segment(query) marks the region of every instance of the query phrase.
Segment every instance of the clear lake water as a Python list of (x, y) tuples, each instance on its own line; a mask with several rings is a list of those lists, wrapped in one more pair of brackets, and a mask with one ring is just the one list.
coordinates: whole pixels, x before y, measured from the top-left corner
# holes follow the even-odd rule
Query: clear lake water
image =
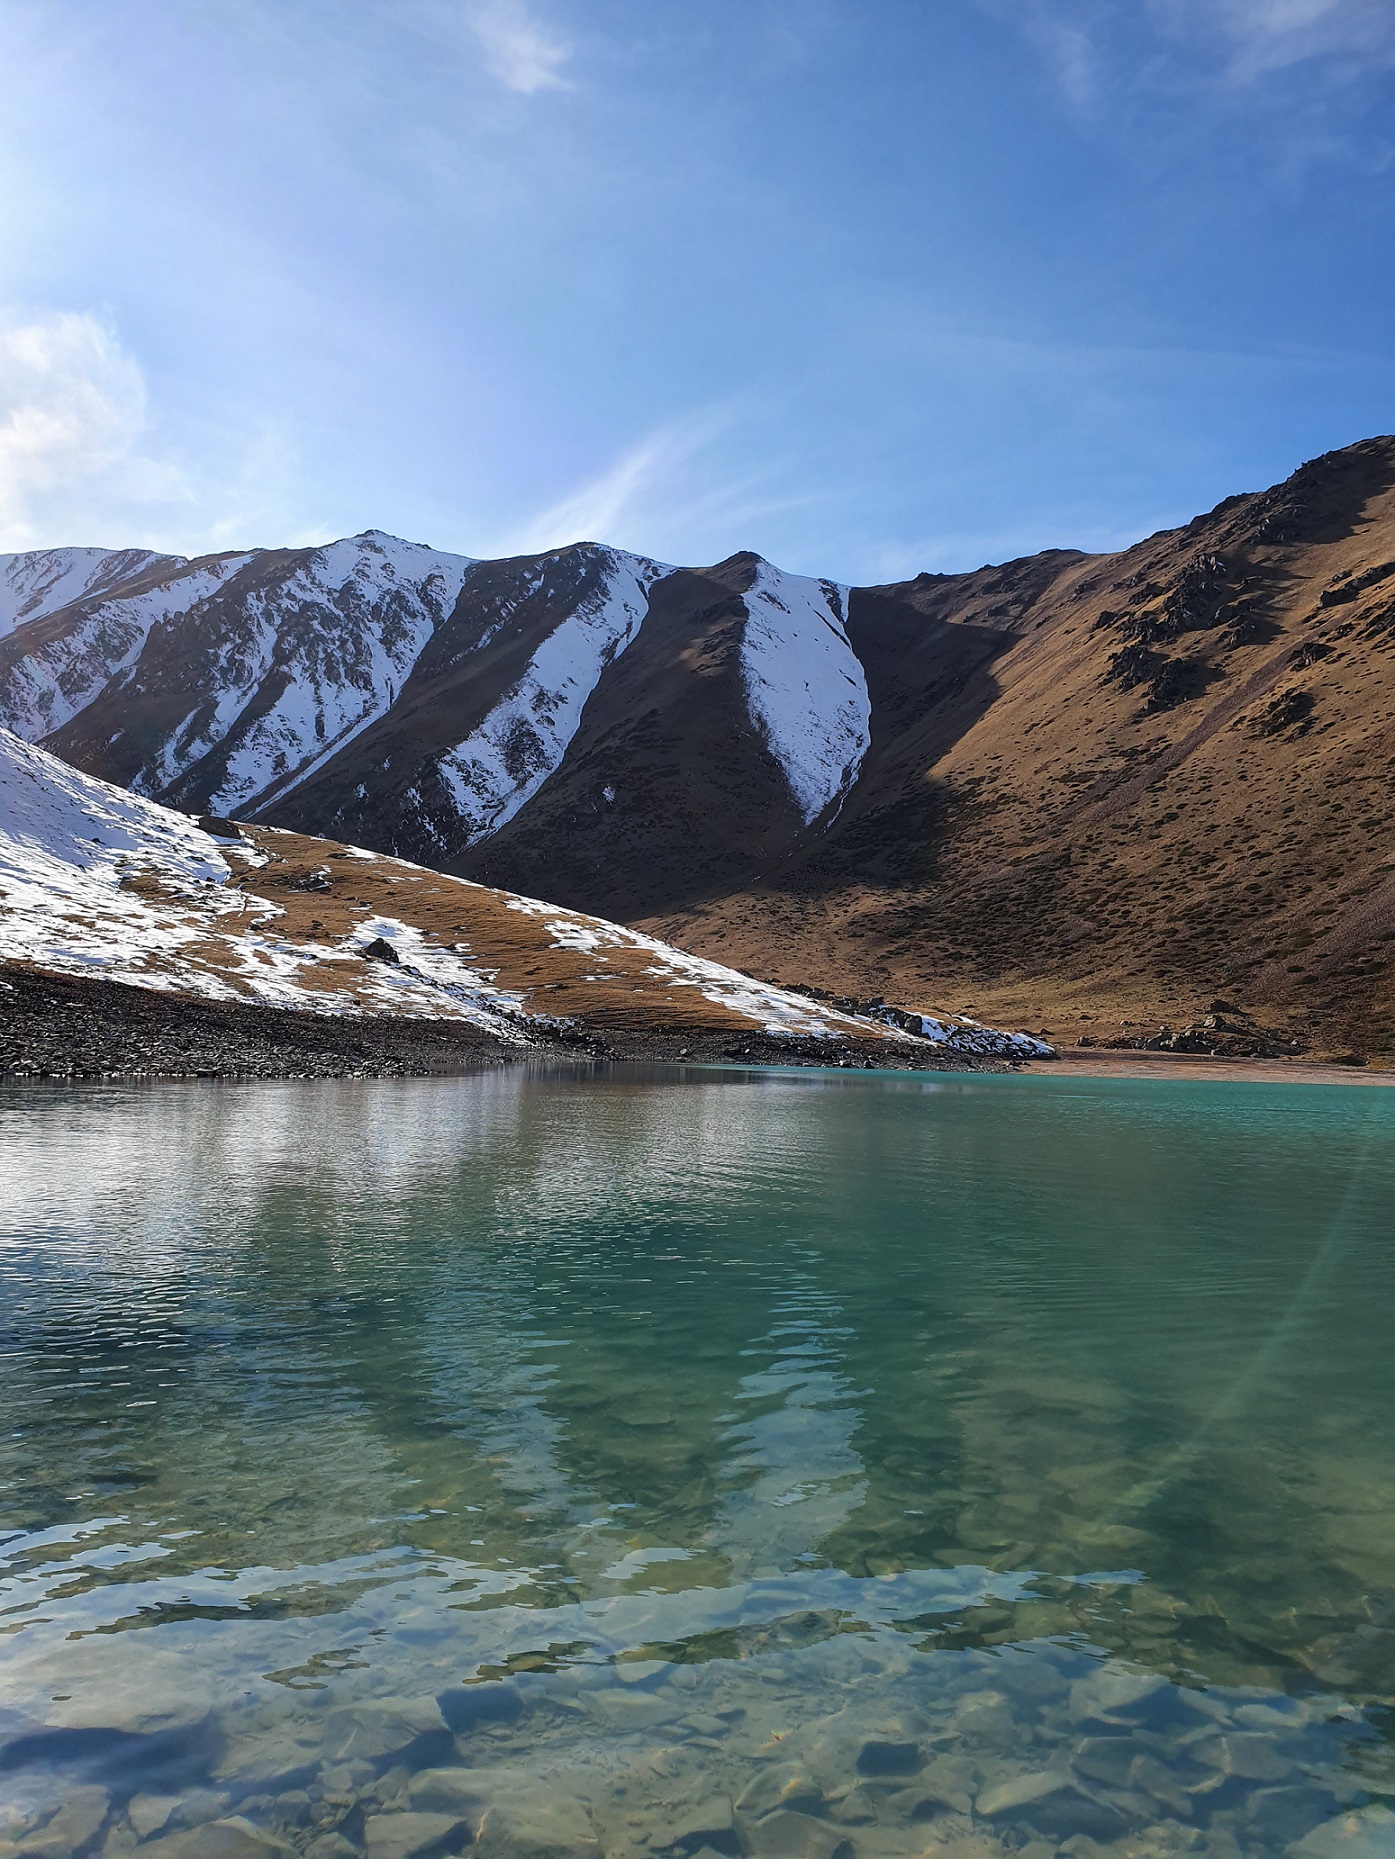
[(35, 1086), (0, 1089), (0, 1859), (151, 1858), (480, 1859), (893, 1859), (1146, 1855), (1379, 1859), (1395, 1854), (1395, 1096), (1371, 1087), (624, 1068), (395, 1082)]

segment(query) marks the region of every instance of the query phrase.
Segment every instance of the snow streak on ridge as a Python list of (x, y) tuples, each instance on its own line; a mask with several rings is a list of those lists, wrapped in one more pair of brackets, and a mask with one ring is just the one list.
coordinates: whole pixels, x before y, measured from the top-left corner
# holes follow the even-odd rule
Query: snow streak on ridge
[(863, 669), (845, 634), (847, 590), (832, 582), (785, 574), (762, 560), (745, 601), (748, 616), (740, 655), (750, 709), (772, 754), (780, 762), (806, 825), (848, 792), (870, 744), (870, 702)]
[[(221, 782), (208, 803), (216, 814), (258, 810), (287, 794), (389, 709), (435, 629), (451, 614), (473, 561), (371, 531), (305, 552), (289, 575), (246, 599), (246, 631), (226, 644), (215, 709), (197, 711), (172, 735), (160, 763), (140, 784), (150, 790), (165, 792), (181, 773), (224, 744), (231, 744)], [(253, 698), (281, 685), (270, 704), (253, 706)], [(255, 707), (256, 712), (239, 731), (241, 715)]]
[(186, 558), (165, 556), (145, 549), (110, 550), (76, 547), (0, 555), (0, 638), (29, 621), (42, 618), (78, 600), (112, 592), (115, 587), (158, 563), (173, 569), (183, 565)]
[(96, 698), (113, 678), (130, 667), (139, 655), (151, 630), (163, 620), (185, 613), (212, 594), (251, 557), (243, 555), (178, 565), (171, 578), (141, 594), (71, 602), (74, 623), (59, 636), (17, 660), (0, 697), (0, 725), (31, 741), (62, 727)]
[(470, 736), (440, 758), (439, 769), (466, 826), (469, 844), (487, 838), (507, 823), (533, 796), (560, 763), (578, 727), (586, 701), (605, 670), (632, 642), (646, 613), (649, 589), (667, 570), (652, 561), (606, 549), (607, 567), (600, 589), (565, 618), (538, 648), (524, 675)]

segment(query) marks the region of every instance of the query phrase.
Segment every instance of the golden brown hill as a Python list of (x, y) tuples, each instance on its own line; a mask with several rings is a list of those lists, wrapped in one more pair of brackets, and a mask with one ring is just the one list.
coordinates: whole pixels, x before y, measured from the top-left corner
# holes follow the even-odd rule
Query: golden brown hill
[(1390, 829), (1395, 778), (1395, 438), (1377, 438), (1313, 461), (1272, 491), (1230, 499), (1208, 515), (1114, 556), (1049, 555), (978, 572), (854, 592), (848, 632), (869, 676), (873, 749), (835, 828), (760, 882), (645, 917), (650, 931), (770, 977), (818, 978), (839, 991), (937, 999), (994, 1020), (1108, 1044), (1238, 1011), (1323, 1055), (1395, 1056), (1395, 846)]
[[(408, 1058), (402, 1034), (443, 1026), (463, 1039), (426, 1039), (432, 1064), (445, 1049), (515, 1056), (577, 1047), (618, 1057), (730, 1057), (909, 1068), (1033, 1057), (1041, 1043), (983, 1027), (893, 1013), (858, 1014), (762, 983), (620, 925), (517, 894), (494, 890), (355, 847), (270, 828), (191, 818), (88, 776), (0, 729), (0, 1071), (56, 1062), (62, 1071), (111, 1070), (93, 1051), (116, 1044), (146, 1070), (132, 1025), (141, 1022), (168, 1064), (183, 1030), (204, 1050), (220, 1016), (234, 1070), (245, 1042), (270, 1065), (287, 1046), (314, 1051), (318, 1068), (337, 1042), (324, 1038), (326, 1022), (340, 1021), (355, 1056), (384, 1043), (361, 1035), (365, 1021), (389, 1027), (392, 1064)], [(142, 993), (200, 1008), (194, 1015), (153, 1015)], [(308, 1039), (269, 1027), (267, 1009), (295, 1017)]]

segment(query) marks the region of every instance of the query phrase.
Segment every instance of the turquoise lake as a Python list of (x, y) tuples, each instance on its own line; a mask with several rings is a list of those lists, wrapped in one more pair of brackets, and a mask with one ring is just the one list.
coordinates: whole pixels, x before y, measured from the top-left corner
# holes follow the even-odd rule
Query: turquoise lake
[(159, 1859), (661, 1856), (791, 1859), (1202, 1854), (1372, 1859), (1395, 1848), (1395, 1092), (1371, 1087), (623, 1068), (400, 1082), (6, 1088), (0, 1106), (0, 1859), (146, 1851)]

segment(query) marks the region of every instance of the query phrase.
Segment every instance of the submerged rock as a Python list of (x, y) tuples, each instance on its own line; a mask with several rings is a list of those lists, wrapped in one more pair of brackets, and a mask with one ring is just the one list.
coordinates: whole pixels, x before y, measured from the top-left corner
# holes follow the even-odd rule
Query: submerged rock
[(110, 1799), (105, 1787), (80, 1786), (69, 1791), (63, 1804), (38, 1833), (31, 1835), (20, 1842), (17, 1849), (23, 1859), (69, 1859), (71, 1855), (81, 1853), (94, 1842), (106, 1821), (110, 1806)]
[(143, 1845), (139, 1851), (151, 1859), (289, 1859), (292, 1848), (240, 1817), (230, 1817), (162, 1836)]
[(397, 1755), (425, 1736), (450, 1733), (446, 1722), (434, 1697), (364, 1701), (333, 1714), (326, 1740), (326, 1749), (335, 1761), (376, 1760)]
[(372, 1815), (365, 1820), (364, 1833), (368, 1859), (428, 1859), (457, 1850), (470, 1839), (470, 1831), (462, 1817), (446, 1813), (409, 1811)]
[(807, 1814), (788, 1810), (780, 1810), (757, 1821), (742, 1820), (737, 1824), (741, 1850), (746, 1859), (852, 1859), (854, 1849), (846, 1834), (841, 1828)]
[(133, 1829), (141, 1839), (146, 1839), (166, 1826), (173, 1812), (180, 1804), (180, 1797), (176, 1796), (139, 1793), (131, 1798), (127, 1806), (127, 1813)]
[(977, 1813), (984, 1818), (995, 1818), (1015, 1813), (1023, 1807), (1037, 1803), (1049, 1796), (1073, 1789), (1074, 1785), (1069, 1774), (1056, 1770), (1042, 1770), (1025, 1773), (987, 1787), (981, 1792), (975, 1805)]
[(922, 1767), (923, 1755), (918, 1745), (912, 1742), (899, 1742), (880, 1739), (869, 1739), (860, 1750), (856, 1765), (859, 1774), (868, 1777), (905, 1777), (915, 1773)]
[(1326, 1822), (1289, 1846), (1290, 1859), (1395, 1859), (1395, 1811), (1382, 1806), (1371, 1806), (1359, 1812), (1348, 1814)]

